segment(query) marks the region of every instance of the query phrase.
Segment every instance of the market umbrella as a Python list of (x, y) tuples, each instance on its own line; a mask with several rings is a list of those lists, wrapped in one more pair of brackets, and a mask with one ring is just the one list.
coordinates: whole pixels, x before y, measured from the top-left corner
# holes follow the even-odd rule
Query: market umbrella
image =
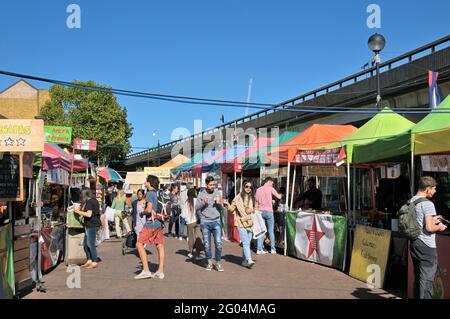
[(118, 182), (123, 181), (123, 179), (119, 174), (118, 172), (111, 168), (105, 167), (103, 168), (99, 168), (98, 175), (99, 176), (103, 178), (108, 182)]

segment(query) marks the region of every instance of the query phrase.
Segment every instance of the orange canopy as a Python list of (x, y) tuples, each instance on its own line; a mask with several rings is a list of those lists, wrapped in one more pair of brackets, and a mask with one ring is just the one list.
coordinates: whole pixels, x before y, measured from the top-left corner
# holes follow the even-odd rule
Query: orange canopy
[(294, 162), (296, 153), (300, 149), (316, 149), (322, 147), (331, 143), (339, 141), (347, 136), (357, 130), (357, 128), (351, 125), (334, 125), (314, 124), (300, 134), (280, 145), (277, 150), (273, 150), (266, 153), (266, 161), (268, 160), (273, 163), (276, 162), (282, 164), (286, 164), (289, 162)]
[(181, 154), (179, 154), (172, 159), (164, 164), (159, 167), (162, 167), (173, 168), (185, 163), (189, 161), (189, 158)]

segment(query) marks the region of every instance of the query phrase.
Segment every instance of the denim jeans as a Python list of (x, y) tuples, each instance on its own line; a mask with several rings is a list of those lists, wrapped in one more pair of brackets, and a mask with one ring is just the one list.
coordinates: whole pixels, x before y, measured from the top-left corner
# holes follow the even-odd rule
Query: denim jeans
[(410, 251), (413, 263), (415, 280), (414, 281), (414, 298), (427, 299), (432, 299), (433, 287), (433, 282), (437, 269), (437, 253), (435, 248), (431, 248), (424, 244), (420, 239), (415, 239), (417, 240), (411, 242), (410, 247)]
[(252, 260), (250, 247), (251, 241), (253, 234), (250, 230), (241, 227), (237, 227), (239, 234), (243, 247), (243, 257), (245, 261), (247, 261)]
[(201, 224), (202, 234), (203, 232), (203, 238), (205, 249), (205, 253), (208, 260), (212, 259), (211, 248), (211, 233), (214, 237), (215, 245), (215, 261), (220, 263), (221, 259), (222, 250), (221, 235), (221, 224), (220, 220), (214, 222), (206, 223)]
[(85, 228), (84, 249), (88, 260), (92, 260), (94, 262), (98, 261), (97, 260), (96, 241), (96, 235), (99, 228), (100, 227), (87, 227)]
[[(275, 250), (275, 245), (274, 224), (274, 216), (273, 212), (263, 211), (261, 211), (263, 219), (264, 219), (269, 235), (271, 250)], [(257, 243), (257, 250), (260, 251), (264, 249), (264, 240), (265, 236), (262, 236), (258, 238)]]
[(180, 216), (179, 219), (179, 226), (177, 236), (180, 237), (186, 237), (185, 230), (185, 228), (186, 222), (184, 218)]

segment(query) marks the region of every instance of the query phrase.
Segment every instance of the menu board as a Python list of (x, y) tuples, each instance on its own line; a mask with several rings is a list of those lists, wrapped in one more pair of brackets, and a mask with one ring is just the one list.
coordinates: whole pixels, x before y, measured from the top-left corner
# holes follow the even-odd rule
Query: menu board
[(22, 154), (16, 154), (0, 153), (3, 156), (0, 156), (0, 200), (5, 201), (19, 201), (23, 200), (23, 190), (22, 167)]

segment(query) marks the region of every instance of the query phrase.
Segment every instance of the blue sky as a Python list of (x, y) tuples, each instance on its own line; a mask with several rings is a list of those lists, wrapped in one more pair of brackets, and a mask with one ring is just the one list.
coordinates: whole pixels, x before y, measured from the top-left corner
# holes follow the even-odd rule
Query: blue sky
[[(386, 36), (387, 44), (381, 58), (386, 60), (447, 35), (450, 30), (448, 22), (449, 1), (311, 1), (223, 0), (136, 1), (52, 0), (43, 1), (5, 0), (0, 3), (0, 69), (70, 81), (75, 80), (91, 80), (116, 88), (161, 93), (246, 101), (249, 79), (253, 77), (252, 102), (278, 103), (358, 71), (373, 56), (367, 47), (367, 38), (376, 31)], [(218, 124), (222, 113), (227, 121), (244, 115), (245, 109), (189, 105), (128, 97), (118, 97), (119, 103), (127, 107), (134, 132), (131, 142), (136, 149), (156, 145), (153, 130), (158, 130), (162, 142), (169, 142), (173, 128), (184, 127), (193, 131), (194, 120), (201, 119), (205, 128)], [(381, 6), (381, 30), (369, 29), (366, 24), (367, 16), (366, 8), (371, 2)], [(68, 29), (66, 8), (71, 2), (81, 6), (81, 29)], [(17, 80), (0, 76), (0, 91)], [(49, 87), (46, 83), (29, 82), (39, 88)]]

